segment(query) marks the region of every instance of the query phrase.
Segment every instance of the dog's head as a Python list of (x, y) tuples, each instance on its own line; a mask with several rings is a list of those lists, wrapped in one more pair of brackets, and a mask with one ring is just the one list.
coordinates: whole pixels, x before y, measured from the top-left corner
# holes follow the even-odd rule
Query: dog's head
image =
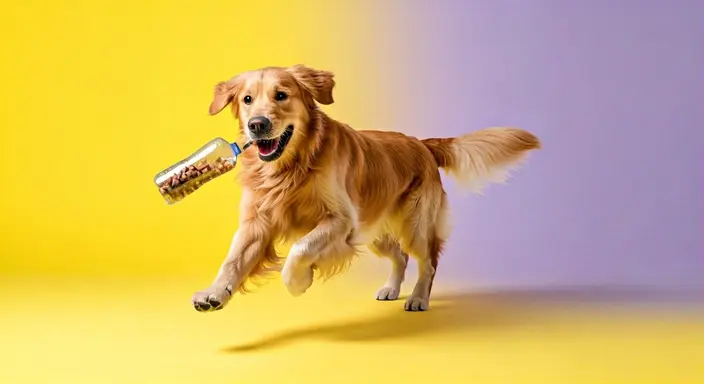
[(311, 117), (311, 113), (316, 107), (315, 102), (327, 105), (333, 103), (332, 91), (335, 84), (332, 73), (313, 69), (302, 65), (298, 65), (288, 68), (270, 67), (241, 74), (227, 81), (217, 84), (210, 108), (210, 115), (217, 114), (231, 103), (233, 115), (239, 120), (241, 130), (257, 146), (259, 157), (262, 161), (271, 162), (281, 158), (285, 154), (293, 154), (306, 136), (306, 129)]

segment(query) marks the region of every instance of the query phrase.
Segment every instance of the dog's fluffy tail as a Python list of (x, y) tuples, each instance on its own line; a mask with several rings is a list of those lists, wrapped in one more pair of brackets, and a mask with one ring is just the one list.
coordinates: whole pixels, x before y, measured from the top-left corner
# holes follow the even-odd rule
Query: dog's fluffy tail
[(438, 166), (467, 186), (471, 190), (476, 193), (481, 193), (482, 189), (490, 183), (501, 183), (509, 177), (511, 170), (517, 168), (530, 150), (540, 149), (541, 144), (538, 138), (531, 133), (524, 130), (513, 128), (498, 127), (484, 129), (465, 135), (453, 138), (434, 138), (422, 140), (434, 156)]

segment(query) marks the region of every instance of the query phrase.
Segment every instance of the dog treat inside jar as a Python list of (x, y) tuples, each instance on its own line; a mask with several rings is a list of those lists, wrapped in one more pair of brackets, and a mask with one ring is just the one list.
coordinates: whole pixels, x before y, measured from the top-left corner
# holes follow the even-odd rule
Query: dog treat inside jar
[(239, 154), (251, 144), (245, 144), (242, 149), (235, 143), (231, 143), (221, 138), (216, 138), (207, 143), (191, 155), (161, 172), (156, 175), (154, 180), (161, 194), (168, 204), (174, 204), (192, 193), (209, 181), (234, 169)]

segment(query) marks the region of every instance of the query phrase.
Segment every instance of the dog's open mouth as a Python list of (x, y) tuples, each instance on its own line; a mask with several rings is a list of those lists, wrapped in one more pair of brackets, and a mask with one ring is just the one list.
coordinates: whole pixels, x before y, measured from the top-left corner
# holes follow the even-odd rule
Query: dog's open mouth
[(293, 134), (293, 126), (289, 125), (285, 130), (278, 138), (270, 139), (262, 139), (256, 140), (255, 144), (257, 146), (260, 159), (267, 162), (276, 160), (280, 157)]

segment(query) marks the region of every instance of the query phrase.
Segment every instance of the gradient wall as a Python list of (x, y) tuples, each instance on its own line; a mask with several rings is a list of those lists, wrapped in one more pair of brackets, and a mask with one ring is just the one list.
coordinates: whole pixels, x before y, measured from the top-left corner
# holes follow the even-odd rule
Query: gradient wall
[(433, 1), (393, 1), (398, 21), (395, 38), (406, 42), (404, 54), (392, 56), (394, 66), (405, 69), (393, 105), (393, 128), (421, 136), (456, 135), (490, 125), (514, 125), (535, 132), (544, 142), (544, 150), (535, 153), (507, 185), (488, 188), (483, 197), (462, 197), (457, 188), (449, 187), (454, 217), (455, 230), (438, 275), (477, 285), (643, 285), (660, 288), (700, 287), (704, 279), (702, 244), (702, 145), (704, 137), (704, 51), (703, 2), (680, 0), (561, 1), (557, 0)]
[[(641, 284), (664, 287), (697, 285), (702, 282), (701, 239), (702, 45), (701, 2), (687, 1), (495, 1), (409, 1), (377, 2), (293, 4), (289, 2), (153, 2), (147, 3), (27, 2), (13, 6), (3, 16), (4, 50), (0, 156), (6, 173), (0, 203), (2, 233), (0, 271), (7, 274), (40, 273), (103, 275), (159, 275), (192, 274), (212, 278), (236, 228), (238, 189), (235, 183), (219, 179), (178, 206), (166, 207), (152, 184), (152, 175), (216, 136), (235, 139), (235, 123), (228, 114), (208, 118), (206, 111), (214, 84), (239, 72), (260, 66), (304, 63), (337, 73), (336, 104), (326, 109), (335, 117), (360, 128), (394, 129), (420, 136), (452, 136), (490, 125), (516, 125), (540, 135), (545, 145), (506, 186), (492, 186), (483, 197), (464, 196), (449, 182), (455, 229), (438, 275), (472, 285)], [(376, 275), (379, 261), (362, 263), (361, 274)]]
[[(701, 236), (702, 50), (701, 1), (392, 0), (78, 1), (25, 0), (4, 3), (0, 23), (0, 254), (0, 383), (307, 383), (679, 383), (704, 383), (697, 358), (704, 343), (701, 308), (638, 303), (639, 295), (563, 290), (562, 285), (639, 284), (661, 289), (702, 284)], [(206, 288), (214, 276), (236, 230), (240, 191), (232, 176), (222, 177), (175, 206), (166, 206), (152, 182), (153, 175), (217, 136), (235, 140), (235, 121), (226, 113), (213, 117), (206, 115), (214, 84), (246, 69), (298, 63), (331, 70), (337, 74), (336, 103), (325, 110), (357, 128), (393, 129), (424, 137), (454, 135), (491, 125), (511, 124), (534, 131), (545, 143), (508, 185), (490, 187), (484, 197), (464, 196), (448, 182), (456, 229), (442, 262), (428, 313), (405, 313), (402, 302), (378, 302), (372, 297), (390, 266), (372, 257), (361, 261), (350, 273), (293, 299), (278, 280), (251, 295), (237, 295), (223, 312), (197, 313), (188, 301), (195, 290)], [(469, 292), (456, 287), (517, 286), (506, 291)], [(554, 285), (545, 292), (532, 289), (531, 285)]]

